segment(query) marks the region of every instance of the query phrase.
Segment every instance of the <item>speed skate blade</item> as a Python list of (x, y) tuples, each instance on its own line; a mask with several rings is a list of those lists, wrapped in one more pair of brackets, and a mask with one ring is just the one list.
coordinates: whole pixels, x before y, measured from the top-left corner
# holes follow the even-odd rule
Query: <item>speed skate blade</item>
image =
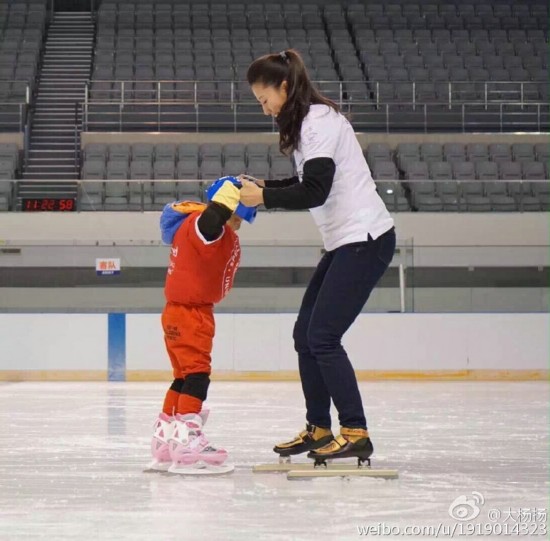
[(351, 465), (346, 468), (330, 466), (326, 468), (321, 467), (298, 470), (291, 470), (287, 472), (287, 479), (309, 479), (323, 477), (366, 477), (388, 479), (398, 479), (398, 471), (394, 470), (372, 469), (367, 467), (361, 468)]
[(218, 466), (208, 465), (202, 462), (200, 462), (193, 465), (184, 465), (172, 464), (165, 473), (172, 475), (221, 475), (233, 472), (235, 468), (234, 464), (226, 463)]
[[(256, 473), (286, 472), (296, 470), (310, 470), (315, 468), (313, 462), (307, 463), (288, 463), (271, 463), (254, 465), (252, 471)], [(354, 464), (336, 464), (329, 462), (327, 467), (334, 469), (338, 469), (342, 468), (346, 469), (353, 468)], [(319, 466), (320, 468), (324, 468), (323, 466)]]
[(253, 473), (260, 473), (286, 472), (288, 479), (323, 477), (354, 476), (358, 476), (375, 477), (389, 479), (393, 479), (398, 478), (398, 471), (390, 469), (378, 469), (367, 467), (359, 467), (352, 463), (339, 464), (329, 463), (326, 467), (322, 465), (315, 467), (314, 463), (286, 463), (284, 464), (276, 463), (270, 464), (261, 464), (253, 466)]
[(152, 473), (165, 472), (169, 469), (172, 464), (171, 462), (159, 462), (155, 460), (153, 460), (143, 471), (143, 473)]

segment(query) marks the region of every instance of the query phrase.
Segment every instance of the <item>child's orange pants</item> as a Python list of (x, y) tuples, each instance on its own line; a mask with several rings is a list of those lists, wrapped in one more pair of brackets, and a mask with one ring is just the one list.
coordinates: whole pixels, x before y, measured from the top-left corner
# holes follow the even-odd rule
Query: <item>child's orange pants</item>
[(162, 323), (167, 351), (171, 361), (174, 377), (174, 381), (166, 396), (163, 411), (169, 415), (176, 414), (197, 413), (201, 412), (202, 402), (206, 399), (211, 370), (211, 356), (215, 327), (212, 305), (191, 306), (167, 303), (162, 315)]

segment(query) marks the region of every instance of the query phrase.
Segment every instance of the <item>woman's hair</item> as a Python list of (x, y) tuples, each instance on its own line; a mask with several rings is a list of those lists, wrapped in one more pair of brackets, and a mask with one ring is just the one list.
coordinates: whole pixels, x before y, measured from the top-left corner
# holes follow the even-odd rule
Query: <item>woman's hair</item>
[(279, 88), (283, 82), (287, 81), (287, 99), (277, 117), (280, 135), (279, 146), (281, 153), (288, 154), (296, 149), (300, 141), (300, 135), (302, 123), (309, 110), (311, 104), (324, 104), (339, 112), (338, 106), (332, 101), (325, 97), (313, 86), (301, 57), (298, 52), (292, 49), (288, 49), (280, 53), (270, 54), (258, 58), (252, 62), (247, 71), (247, 79), (249, 86), (258, 83), (266, 86)]

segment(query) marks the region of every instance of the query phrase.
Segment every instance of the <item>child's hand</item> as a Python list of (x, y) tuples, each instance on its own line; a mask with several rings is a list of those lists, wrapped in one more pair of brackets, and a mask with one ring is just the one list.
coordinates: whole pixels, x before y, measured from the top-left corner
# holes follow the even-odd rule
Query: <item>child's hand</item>
[(230, 180), (225, 181), (212, 198), (212, 201), (223, 205), (233, 212), (234, 212), (237, 207), (239, 203), (240, 197), (240, 191), (238, 187), (234, 184)]

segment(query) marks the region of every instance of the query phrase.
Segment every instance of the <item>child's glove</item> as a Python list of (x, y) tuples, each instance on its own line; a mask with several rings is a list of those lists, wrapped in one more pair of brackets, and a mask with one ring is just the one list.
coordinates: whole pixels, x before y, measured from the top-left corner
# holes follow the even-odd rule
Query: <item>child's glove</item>
[(226, 207), (232, 211), (234, 213), (240, 201), (240, 192), (238, 187), (234, 183), (228, 180), (223, 183), (222, 188), (219, 188), (211, 200)]

